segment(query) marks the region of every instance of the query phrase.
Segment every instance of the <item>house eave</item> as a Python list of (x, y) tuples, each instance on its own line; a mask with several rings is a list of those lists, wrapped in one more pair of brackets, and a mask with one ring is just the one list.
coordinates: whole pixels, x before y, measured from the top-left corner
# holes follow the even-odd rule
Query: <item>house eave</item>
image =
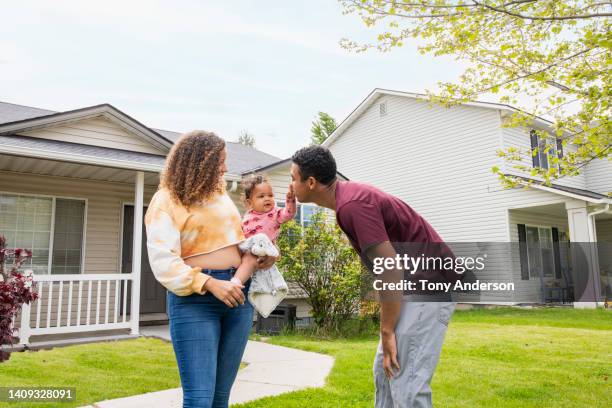
[[(86, 155), (72, 154), (68, 154), (64, 152), (56, 152), (38, 149), (25, 148), (21, 146), (14, 146), (0, 145), (0, 154), (4, 154), (13, 156), (52, 160), (61, 162), (82, 164), (129, 170), (159, 173), (163, 170), (163, 166), (124, 160), (102, 158)], [(239, 181), (243, 178), (241, 174), (227, 173), (223, 177), (228, 181)]]
[[(267, 171), (292, 163), (291, 158), (286, 158), (288, 159), (283, 159), (271, 164), (251, 169), (242, 173), (243, 177), (249, 174), (258, 172)], [(337, 170), (337, 175), (341, 178), (347, 181), (349, 180), (348, 178), (338, 171)]]
[(532, 184), (531, 186), (537, 189), (564, 196), (575, 199), (586, 201), (595, 204), (612, 204), (612, 199), (602, 198), (595, 198), (587, 196), (564, 191), (542, 185), (538, 185)]
[[(579, 192), (575, 192), (563, 190), (558, 186), (546, 186), (540, 181), (521, 177), (518, 181), (520, 185), (532, 187), (539, 190), (574, 199), (588, 202), (594, 204), (612, 204), (612, 198), (608, 198), (598, 193), (589, 191), (585, 191), (585, 194), (580, 194)], [(593, 197), (586, 194), (601, 195), (601, 197)], [(507, 174), (511, 177), (515, 175)]]
[(283, 159), (273, 163), (263, 166), (253, 168), (246, 171), (242, 172), (242, 176), (257, 172), (265, 171), (278, 167), (282, 166), (290, 162), (292, 160), (289, 158), (285, 159)]
[(163, 171), (163, 166), (145, 163), (140, 163), (132, 161), (97, 157), (93, 156), (52, 151), (40, 149), (27, 148), (22, 146), (0, 145), (0, 154), (5, 154), (15, 156), (19, 156), (73, 163), (94, 165), (103, 167), (107, 167), (140, 171), (155, 172), (157, 173)]

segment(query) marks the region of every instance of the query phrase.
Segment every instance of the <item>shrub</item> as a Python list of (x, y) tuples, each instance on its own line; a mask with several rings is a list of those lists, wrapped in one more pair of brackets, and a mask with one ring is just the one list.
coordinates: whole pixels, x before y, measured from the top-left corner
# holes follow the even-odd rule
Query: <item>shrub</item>
[[(0, 280), (0, 345), (13, 345), (13, 339), (14, 329), (12, 328), (14, 319), (24, 303), (28, 304), (34, 301), (38, 296), (34, 289), (32, 271), (28, 270), (19, 272), (23, 262), (32, 256), (31, 251), (23, 249), (7, 249), (5, 237), (0, 235)], [(9, 352), (0, 349), (0, 362), (8, 360), (10, 356)], [(9, 272), (6, 271), (5, 264), (8, 259), (12, 259), (12, 265)]]
[(336, 224), (329, 219), (324, 211), (316, 211), (309, 225), (304, 227), (293, 221), (284, 224), (277, 242), (281, 252), (281, 257), (278, 262), (279, 268), (287, 279), (296, 283), (306, 292), (314, 320), (318, 328), (327, 331), (338, 331), (341, 327), (342, 323), (350, 319), (358, 313), (363, 269), (359, 258), (348, 242), (345, 236)]

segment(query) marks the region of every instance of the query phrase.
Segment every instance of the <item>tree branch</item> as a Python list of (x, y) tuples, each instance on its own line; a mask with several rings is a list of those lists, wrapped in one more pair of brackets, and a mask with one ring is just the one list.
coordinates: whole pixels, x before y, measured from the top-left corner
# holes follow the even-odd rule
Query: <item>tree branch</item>
[(484, 2), (481, 2), (476, 0), (472, 0), (474, 4), (488, 9), (494, 11), (502, 13), (519, 18), (528, 20), (551, 21), (573, 20), (582, 19), (586, 19), (612, 16), (612, 13), (597, 13), (593, 14), (573, 15), (568, 16), (548, 17), (531, 16), (525, 15), (519, 13), (513, 12), (504, 8), (501, 8), (489, 5)]
[[(478, 94), (492, 90), (494, 88), (502, 86), (518, 80), (525, 79), (529, 77), (546, 71), (551, 68), (555, 67), (561, 63), (586, 53), (594, 49), (592, 48), (587, 48), (569, 56), (561, 60), (551, 64), (534, 72), (526, 72), (525, 74), (517, 76), (480, 90), (473, 92), (470, 97), (472, 97)], [(554, 86), (562, 90), (566, 91), (571, 89), (564, 86), (565, 85), (558, 84), (553, 81), (546, 81), (551, 82), (550, 86)], [(512, 73), (514, 71), (508, 70)], [(578, 93), (577, 91), (573, 90), (573, 91)]]

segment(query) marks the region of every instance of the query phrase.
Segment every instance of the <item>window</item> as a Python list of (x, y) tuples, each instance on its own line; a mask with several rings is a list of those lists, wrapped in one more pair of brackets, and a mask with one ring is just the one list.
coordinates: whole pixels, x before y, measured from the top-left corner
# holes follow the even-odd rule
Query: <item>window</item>
[[(322, 209), (316, 205), (310, 204), (298, 204), (294, 218), (295, 221), (303, 226), (307, 226), (310, 225), (312, 217), (318, 209)], [(284, 208), (286, 203), (283, 201), (278, 201), (277, 204), (279, 207)]]
[(550, 139), (541, 137), (539, 133), (534, 129), (530, 130), (531, 148), (534, 149), (539, 149), (536, 155), (532, 156), (532, 161), (533, 167), (539, 167), (548, 170), (553, 163), (551, 157), (557, 156), (560, 160), (563, 156), (562, 139), (555, 139), (556, 142), (554, 146), (549, 146), (549, 150), (546, 152), (547, 142), (550, 143)]
[(313, 205), (303, 205), (301, 209), (302, 221), (302, 225), (306, 226), (310, 225), (313, 215), (318, 211), (323, 210), (323, 209), (317, 206)]
[(555, 274), (555, 267), (553, 249), (553, 242), (551, 228), (545, 227), (526, 226), (526, 234), (528, 269), (530, 278), (535, 278), (539, 277), (541, 272), (544, 277), (553, 277)]
[(47, 197), (40, 197), (0, 193), (0, 232), (7, 238), (7, 247), (31, 249), (34, 256), (23, 265), (38, 274), (73, 274), (81, 273), (83, 237), (83, 231), (85, 216), (85, 201), (81, 200)]
[[(559, 279), (563, 278), (565, 279), (569, 279), (569, 271), (571, 263), (571, 254), (569, 238), (568, 234), (564, 231), (558, 231), (559, 242), (557, 243), (558, 249), (559, 267), (555, 271), (555, 277)], [(555, 238), (553, 229), (553, 246)], [(557, 259), (555, 257), (555, 262)]]
[(84, 201), (63, 199), (56, 199), (55, 222), (53, 245), (52, 274), (76, 274), (80, 273), (81, 267), (83, 232), (83, 225), (85, 204)]

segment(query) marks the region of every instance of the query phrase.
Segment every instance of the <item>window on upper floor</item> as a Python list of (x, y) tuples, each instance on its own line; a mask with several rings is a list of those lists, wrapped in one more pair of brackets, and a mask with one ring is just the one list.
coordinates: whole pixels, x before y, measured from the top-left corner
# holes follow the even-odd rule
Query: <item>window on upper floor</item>
[[(543, 131), (538, 131), (533, 128), (530, 132), (531, 147), (532, 151), (537, 148), (537, 154), (532, 155), (532, 163), (534, 168), (538, 167), (549, 170), (554, 164), (551, 158), (556, 157), (560, 160), (563, 156), (562, 140), (558, 138), (553, 141), (552, 137), (542, 137)], [(559, 172), (560, 170), (559, 165), (557, 165)]]

